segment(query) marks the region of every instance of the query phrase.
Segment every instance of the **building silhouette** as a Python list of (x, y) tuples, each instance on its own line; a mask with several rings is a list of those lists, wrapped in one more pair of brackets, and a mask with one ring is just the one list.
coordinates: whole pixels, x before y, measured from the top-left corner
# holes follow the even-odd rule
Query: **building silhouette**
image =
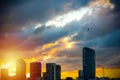
[(61, 66), (60, 65), (56, 65), (56, 80), (61, 80)]
[(26, 80), (26, 64), (24, 60), (22, 59), (18, 59), (16, 62), (16, 80)]
[(85, 47), (83, 49), (83, 80), (94, 79), (95, 79), (95, 51), (92, 49)]
[(4, 68), (2, 69), (1, 70), (1, 80), (8, 80), (9, 78), (8, 73), (8, 69)]
[(55, 63), (47, 63), (46, 66), (46, 71), (47, 79), (50, 80), (60, 80), (61, 78), (61, 69), (60, 65), (56, 65)]
[(79, 78), (83, 78), (83, 70), (79, 70), (78, 72), (78, 76)]
[(43, 75), (43, 80), (48, 80), (48, 76), (46, 72), (44, 72)]
[(77, 76), (76, 80), (83, 80), (83, 70), (79, 70), (78, 73), (78, 78)]
[(42, 78), (41, 77), (41, 63), (39, 62), (33, 62), (31, 63), (30, 64), (30, 76), (31, 80), (34, 80)]
[(55, 72), (56, 64), (54, 63), (47, 63), (46, 66), (46, 70), (48, 77), (47, 75), (48, 79), (49, 80), (56, 80), (56, 76), (55, 78), (56, 74), (56, 70)]
[(66, 77), (66, 80), (73, 80), (73, 78), (71, 77)]

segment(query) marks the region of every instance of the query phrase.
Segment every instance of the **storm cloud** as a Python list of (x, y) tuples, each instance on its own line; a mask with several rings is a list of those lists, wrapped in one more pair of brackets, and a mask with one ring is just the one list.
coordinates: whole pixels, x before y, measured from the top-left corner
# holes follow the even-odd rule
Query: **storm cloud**
[[(61, 1), (53, 0), (47, 0), (49, 1), (41, 0), (23, 0), (19, 1), (15, 0), (8, 1), (10, 0), (1, 0), (0, 5), (1, 3), (0, 8), (1, 6), (0, 13), (0, 27), (1, 25), (0, 30), (1, 30), (0, 32), (7, 32), (20, 31), (18, 30), (25, 26), (30, 24), (34, 24), (38, 22), (39, 22), (43, 23), (59, 14), (63, 14), (65, 10), (67, 12), (73, 9), (78, 9), (79, 7), (87, 4), (89, 0), (73, 0), (75, 1), (67, 0), (59, 0)], [(67, 4), (69, 3), (70, 5)]]

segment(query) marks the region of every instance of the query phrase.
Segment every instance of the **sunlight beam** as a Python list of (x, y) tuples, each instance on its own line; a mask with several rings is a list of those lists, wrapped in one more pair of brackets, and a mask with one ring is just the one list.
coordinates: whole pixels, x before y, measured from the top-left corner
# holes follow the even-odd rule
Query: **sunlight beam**
[(67, 24), (73, 21), (78, 21), (82, 19), (85, 15), (86, 14), (92, 11), (91, 10), (90, 8), (81, 8), (81, 9), (74, 11), (72, 11), (66, 14), (58, 16), (57, 17), (53, 19), (48, 21), (45, 25), (48, 26), (55, 25), (53, 26), (59, 27), (63, 27)]

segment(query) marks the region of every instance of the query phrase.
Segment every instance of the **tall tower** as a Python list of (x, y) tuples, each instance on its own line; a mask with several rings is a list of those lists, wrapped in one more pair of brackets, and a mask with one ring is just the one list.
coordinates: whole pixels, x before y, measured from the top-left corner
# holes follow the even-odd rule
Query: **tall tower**
[(56, 65), (56, 80), (61, 80), (61, 66), (60, 65)]
[(41, 63), (39, 62), (34, 62), (30, 63), (30, 78), (33, 80), (40, 79), (41, 77)]
[(86, 80), (91, 79), (95, 79), (95, 51), (92, 49), (85, 47), (83, 49), (83, 79)]
[(55, 79), (56, 75), (55, 72), (56, 74), (56, 64), (54, 63), (47, 63), (46, 65), (46, 69), (48, 76), (48, 80), (57, 80)]
[(61, 78), (61, 69), (60, 65), (56, 65), (55, 63), (47, 63), (46, 66), (46, 72), (48, 79), (49, 80), (60, 80)]
[(1, 80), (9, 80), (8, 73), (8, 69), (4, 68), (2, 69), (1, 70)]
[(26, 80), (26, 64), (24, 60), (22, 59), (18, 59), (16, 62), (16, 79), (19, 80)]
[(61, 80), (61, 66), (60, 65), (56, 65), (56, 80)]

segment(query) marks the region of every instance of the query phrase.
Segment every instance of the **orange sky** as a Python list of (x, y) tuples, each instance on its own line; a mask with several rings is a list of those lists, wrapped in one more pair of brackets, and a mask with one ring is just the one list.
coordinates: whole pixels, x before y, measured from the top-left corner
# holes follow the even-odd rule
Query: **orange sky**
[[(28, 53), (30, 53), (30, 54), (30, 58), (26, 58), (28, 56), (29, 56), (28, 54), (20, 54), (20, 52), (18, 51), (13, 50), (15, 51), (7, 51), (5, 56), (4, 54), (4, 56), (6, 60), (5, 62), (1, 62), (2, 69), (3, 68), (8, 68), (9, 70), (9, 75), (15, 75), (15, 63), (16, 59), (21, 58), (19, 57), (24, 56), (26, 59), (25, 59), (27, 66), (27, 75), (28, 77), (29, 70), (29, 66), (30, 62), (34, 62), (39, 60), (40, 58), (43, 64), (44, 62), (44, 67), (45, 67), (45, 63), (46, 63), (48, 59), (54, 58), (57, 56), (54, 56), (58, 50), (69, 49), (73, 48), (74, 46), (74, 42), (71, 43), (70, 40), (70, 38), (72, 35), (71, 36), (60, 39), (57, 41), (56, 42), (43, 45), (41, 49), (41, 47), (36, 48), (34, 51)], [(68, 77), (69, 76), (74, 78), (78, 77), (78, 70), (74, 69), (76, 70), (66, 71), (63, 70), (64, 69), (68, 67), (66, 66), (61, 66), (62, 68), (62, 74), (62, 78)], [(108, 77), (119, 77), (120, 73), (119, 73), (120, 71), (120, 67), (119, 69), (115, 68), (117, 69), (113, 68), (115, 69), (110, 68), (109, 70), (109, 68), (105, 68), (105, 76)], [(96, 72), (96, 76), (101, 77), (103, 76), (103, 73), (101, 68), (97, 68)], [(47, 48), (51, 48), (49, 51), (42, 53), (44, 54), (48, 54), (46, 55), (41, 55), (37, 56), (39, 55), (35, 56), (35, 55), (43, 50), (49, 49)], [(50, 47), (52, 47), (60, 44), (61, 42), (62, 44), (62, 45), (58, 47), (52, 48)], [(45, 68), (44, 68), (43, 67), (42, 72), (45, 72)], [(80, 67), (81, 69), (81, 66)]]
[[(72, 48), (76, 49), (76, 47), (75, 43), (78, 43), (74, 41), (72, 41), (73, 37), (74, 37), (80, 33), (74, 33), (74, 34), (60, 38), (56, 39), (57, 40), (53, 42), (51, 41), (50, 43), (46, 43), (42, 45), (37, 45), (39, 46), (34, 47), (34, 49), (26, 51), (24, 49), (22, 52), (23, 46), (21, 50), (21, 46), (21, 45), (16, 47), (16, 45), (20, 42), (21, 44), (22, 39), (16, 38), (9, 36), (6, 40), (1, 41), (1, 44), (3, 44), (3, 52), (0, 52), (0, 59), (1, 57), (0, 63), (0, 67), (3, 68), (8, 68), (9, 70), (9, 74), (10, 76), (15, 75), (15, 61), (20, 58), (22, 58), (26, 61), (27, 67), (27, 73), (29, 73), (29, 63), (31, 62), (38, 61), (42, 61), (40, 62), (44, 63), (43, 72), (45, 71), (45, 63), (49, 62), (50, 59), (53, 59), (53, 62), (58, 60), (59, 62), (59, 58), (64, 58), (69, 60), (70, 59), (68, 58), (73, 58), (73, 56), (71, 57), (71, 54), (68, 54), (70, 55), (66, 57), (66, 55), (61, 57), (62, 56), (58, 56), (57, 52), (59, 52), (65, 50), (72, 50)], [(74, 78), (78, 77), (78, 70), (76, 69), (73, 70), (73, 69), (69, 71), (70, 70), (64, 70), (67, 69), (68, 67), (71, 68), (72, 63), (68, 63), (71, 64), (71, 65), (61, 65), (62, 67), (62, 78), (68, 77), (69, 76)], [(97, 6), (96, 5), (100, 4), (105, 7), (107, 6), (111, 8), (109, 9), (113, 9), (114, 7), (115, 6), (108, 1), (110, 0), (97, 0), (88, 4), (90, 8)], [(120, 68), (105, 68), (105, 76), (108, 77), (120, 77)], [(75, 15), (74, 16), (69, 15), (72, 14), (73, 15), (73, 12), (69, 14), (67, 14), (63, 16), (66, 18), (66, 15), (68, 15), (72, 16), (65, 20), (63, 17), (63, 21), (60, 21), (59, 22), (59, 16), (52, 20), (48, 21), (49, 25), (57, 22), (57, 24), (62, 22), (66, 22), (64, 25), (71, 19), (72, 22), (72, 17), (76, 17), (75, 18), (76, 21), (76, 18), (80, 17), (81, 20), (81, 16)], [(36, 43), (36, 40), (34, 43), (34, 39), (35, 39), (39, 36), (37, 35), (31, 35), (31, 37), (24, 40), (22, 46), (24, 43), (29, 44)], [(96, 76), (101, 77), (103, 76), (103, 73), (101, 68), (97, 68), (96, 71)], [(81, 14), (85, 13), (88, 9), (89, 12), (89, 10), (90, 9), (86, 8), (82, 10), (84, 11), (80, 11)], [(80, 57), (82, 56), (78, 56), (74, 58), (82, 58)], [(84, 41), (82, 40), (81, 39), (79, 43), (81, 43)], [(64, 60), (65, 61), (60, 63), (66, 63), (68, 62)], [(81, 52), (78, 52), (78, 54), (82, 54), (82, 50)], [(31, 45), (26, 46), (29, 47), (31, 47)], [(6, 50), (10, 48), (12, 50)], [(36, 28), (39, 26), (34, 27)], [(79, 12), (79, 11), (80, 10), (76, 11)], [(73, 61), (75, 60), (73, 59), (72, 59)], [(79, 63), (81, 62), (79, 61), (78, 61)], [(106, 66), (109, 67), (109, 66), (110, 65)], [(55, 20), (57, 19), (58, 21)], [(19, 48), (20, 46), (20, 49), (17, 48)], [(107, 9), (106, 7), (105, 9)], [(74, 14), (76, 14), (75, 12)], [(63, 24), (61, 25), (63, 26)], [(60, 54), (62, 54), (61, 52)], [(78, 66), (77, 68), (79, 68)], [(60, 19), (61, 20), (61, 17)], [(54, 23), (51, 23), (52, 22)], [(68, 30), (69, 32), (69, 29)], [(77, 54), (77, 51), (76, 52)], [(80, 67), (81, 69), (81, 66)]]
[[(116, 77), (120, 77), (120, 69), (105, 69), (105, 77), (115, 78)], [(68, 71), (62, 72), (62, 78), (64, 78), (68, 76), (75, 78), (78, 77), (78, 70), (73, 70), (75, 71)], [(103, 74), (101, 73), (103, 73), (102, 70), (103, 69), (98, 68), (96, 71), (96, 76), (99, 77), (103, 77)]]
[[(116, 78), (116, 77), (120, 77), (119, 74), (120, 76), (120, 68), (105, 68), (105, 77)], [(72, 70), (70, 71), (62, 71), (61, 75), (62, 79), (66, 78), (67, 77), (73, 77), (75, 79), (77, 76), (78, 78), (78, 70)], [(2, 68), (8, 68), (9, 70), (9, 75), (11, 76), (15, 75), (15, 64), (11, 63), (10, 64), (2, 66)], [(99, 77), (103, 77), (103, 69), (101, 68), (97, 68), (96, 71), (96, 76)], [(27, 63), (27, 72), (26, 73), (28, 78), (29, 74), (29, 66)], [(45, 72), (45, 68), (42, 68), (42, 72)], [(61, 67), (63, 68), (62, 65)]]

